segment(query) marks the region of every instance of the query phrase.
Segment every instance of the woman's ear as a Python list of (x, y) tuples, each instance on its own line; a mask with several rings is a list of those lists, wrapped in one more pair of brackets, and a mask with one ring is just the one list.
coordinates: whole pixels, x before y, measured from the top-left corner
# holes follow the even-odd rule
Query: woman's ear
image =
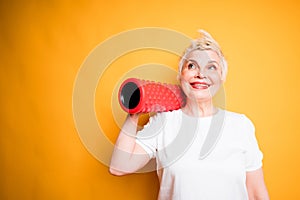
[(226, 79), (226, 78), (222, 73), (221, 75), (221, 79), (222, 83), (225, 83)]
[(224, 83), (226, 79), (225, 75), (224, 74), (222, 69), (221, 71), (221, 79), (222, 83)]
[(177, 79), (178, 83), (181, 83), (181, 78), (180, 74), (177, 74)]

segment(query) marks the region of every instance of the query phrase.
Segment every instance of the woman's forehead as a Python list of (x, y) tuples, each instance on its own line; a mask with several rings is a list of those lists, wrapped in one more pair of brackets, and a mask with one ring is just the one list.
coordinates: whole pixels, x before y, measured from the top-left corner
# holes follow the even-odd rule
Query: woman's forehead
[(203, 61), (201, 62), (210, 61), (214, 61), (219, 63), (220, 62), (220, 58), (216, 52), (212, 50), (195, 50), (191, 52), (186, 56), (186, 60)]

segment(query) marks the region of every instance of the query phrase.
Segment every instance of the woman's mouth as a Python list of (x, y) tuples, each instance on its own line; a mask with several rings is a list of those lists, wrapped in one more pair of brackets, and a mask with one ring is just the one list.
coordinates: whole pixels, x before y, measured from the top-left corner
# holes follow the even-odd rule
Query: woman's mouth
[(210, 86), (210, 84), (203, 82), (191, 82), (190, 84), (192, 88), (197, 89), (208, 89)]

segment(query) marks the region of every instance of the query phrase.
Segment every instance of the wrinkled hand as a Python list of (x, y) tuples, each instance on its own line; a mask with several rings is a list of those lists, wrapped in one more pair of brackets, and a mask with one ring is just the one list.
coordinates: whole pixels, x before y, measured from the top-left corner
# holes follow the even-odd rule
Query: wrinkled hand
[(133, 114), (129, 114), (128, 117), (131, 122), (135, 124), (137, 124), (139, 120), (139, 118), (141, 114), (140, 113), (137, 113)]

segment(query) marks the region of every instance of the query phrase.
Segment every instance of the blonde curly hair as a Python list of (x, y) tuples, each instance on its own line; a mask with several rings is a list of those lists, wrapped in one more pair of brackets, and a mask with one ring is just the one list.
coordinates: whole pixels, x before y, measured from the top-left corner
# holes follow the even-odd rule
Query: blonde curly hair
[(209, 33), (204, 30), (199, 30), (200, 36), (194, 40), (192, 40), (191, 44), (185, 51), (179, 62), (179, 73), (181, 73), (182, 69), (186, 59), (187, 55), (191, 53), (192, 51), (197, 50), (211, 50), (217, 53), (221, 61), (222, 75), (222, 79), (225, 80), (226, 78), (228, 69), (227, 62), (223, 54), (219, 45), (213, 38)]

